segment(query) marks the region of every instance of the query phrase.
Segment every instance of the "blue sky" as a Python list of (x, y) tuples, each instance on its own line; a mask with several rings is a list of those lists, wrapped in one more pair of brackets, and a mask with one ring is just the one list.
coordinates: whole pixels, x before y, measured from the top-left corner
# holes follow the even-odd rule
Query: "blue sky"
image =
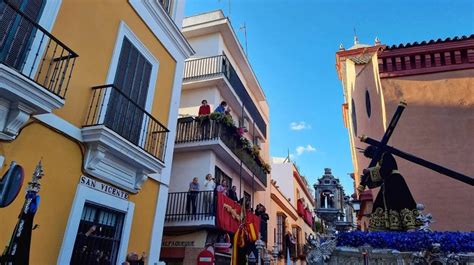
[[(231, 21), (242, 43), (244, 43), (243, 33), (237, 30), (245, 22), (247, 29), (249, 60), (266, 94), (270, 107), (270, 147), (272, 156), (286, 156), (289, 148), (302, 174), (306, 175), (312, 185), (322, 174), (325, 167), (332, 167), (334, 175), (340, 178), (348, 195), (353, 192), (352, 181), (347, 174), (353, 171), (350, 153), (347, 129), (343, 126), (341, 107), (343, 101), (342, 88), (335, 69), (335, 53), (341, 43), (347, 48), (353, 45), (354, 27), (361, 43), (373, 44), (375, 37), (379, 37), (382, 43), (387, 45), (474, 34), (474, 1), (470, 0), (382, 0), (376, 1), (346, 0), (231, 0), (230, 15)], [(186, 0), (185, 16), (220, 9), (229, 17), (229, 0)]]

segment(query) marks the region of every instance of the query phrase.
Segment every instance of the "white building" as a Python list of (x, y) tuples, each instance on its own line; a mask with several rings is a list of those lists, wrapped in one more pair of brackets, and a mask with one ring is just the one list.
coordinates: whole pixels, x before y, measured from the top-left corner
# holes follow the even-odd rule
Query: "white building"
[[(194, 264), (198, 253), (202, 251), (206, 244), (217, 243), (219, 237), (233, 233), (222, 228), (217, 221), (216, 212), (224, 209), (209, 206), (209, 199), (214, 197), (211, 191), (204, 192), (205, 175), (212, 174), (218, 182), (224, 179), (229, 183), (228, 187), (237, 186), (237, 198), (247, 197), (253, 209), (258, 203), (266, 204), (270, 202), (270, 195), (265, 193), (269, 180), (263, 165), (265, 161), (269, 161), (268, 146), (269, 111), (265, 96), (233, 29), (229, 21), (220, 10), (184, 18), (183, 33), (195, 51), (194, 57), (186, 61), (185, 65), (178, 124), (168, 202), (165, 220), (165, 231), (161, 260)], [(207, 117), (205, 121), (196, 118), (202, 100), (207, 100), (212, 112), (222, 101), (226, 101), (231, 110), (230, 114), (235, 126), (228, 126), (221, 122)], [(192, 203), (188, 193), (190, 183), (195, 176), (199, 179), (200, 191)], [(230, 260), (230, 252), (216, 248), (216, 262)], [(238, 131), (247, 139), (247, 144), (260, 152), (253, 154), (243, 147)]]

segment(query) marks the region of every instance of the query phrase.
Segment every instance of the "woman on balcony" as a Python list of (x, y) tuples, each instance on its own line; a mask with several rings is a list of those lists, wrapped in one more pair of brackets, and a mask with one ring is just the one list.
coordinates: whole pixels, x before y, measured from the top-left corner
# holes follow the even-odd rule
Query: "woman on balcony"
[(204, 196), (206, 211), (207, 214), (213, 215), (214, 213), (214, 194), (213, 196), (214, 190), (216, 185), (214, 179), (211, 174), (207, 174), (205, 178), (206, 180), (204, 186), (204, 192), (205, 190)]
[(199, 185), (198, 178), (196, 177), (192, 179), (194, 180), (189, 184), (189, 189), (187, 197), (186, 211), (189, 215), (190, 211), (192, 211), (192, 214), (195, 215), (196, 213), (196, 199), (199, 193)]

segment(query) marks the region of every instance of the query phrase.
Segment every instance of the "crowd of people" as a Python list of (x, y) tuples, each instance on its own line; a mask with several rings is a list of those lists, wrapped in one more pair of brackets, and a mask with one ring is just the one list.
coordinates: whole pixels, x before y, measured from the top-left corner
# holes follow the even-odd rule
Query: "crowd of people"
[[(216, 180), (211, 174), (206, 174), (202, 190), (198, 179), (196, 176), (189, 184), (186, 205), (186, 213), (195, 215), (198, 209), (197, 202), (200, 201), (204, 202), (203, 207), (204, 213), (212, 214), (214, 210), (214, 206), (215, 198), (218, 193), (221, 193), (241, 205), (243, 198), (239, 198), (237, 191), (237, 186), (231, 186), (230, 188), (226, 179), (221, 179), (217, 185)], [(250, 200), (246, 199), (245, 203), (246, 208), (253, 212)], [(204, 191), (201, 199), (198, 198), (200, 191)], [(257, 213), (257, 210), (254, 212)], [(258, 210), (258, 204), (257, 207)]]

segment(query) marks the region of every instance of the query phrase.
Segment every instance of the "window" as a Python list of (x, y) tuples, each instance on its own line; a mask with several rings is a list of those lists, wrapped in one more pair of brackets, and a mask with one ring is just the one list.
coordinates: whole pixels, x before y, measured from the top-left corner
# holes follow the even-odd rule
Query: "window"
[(227, 182), (228, 188), (231, 188), (232, 186), (232, 178), (231, 178), (226, 174), (218, 167), (216, 165), (215, 170), (215, 177), (216, 185), (220, 184), (223, 181), (221, 180), (226, 180)]
[(172, 14), (173, 0), (158, 0), (158, 1), (163, 8), (166, 12), (167, 13), (171, 16)]
[(138, 145), (140, 138), (143, 124), (143, 109), (145, 109), (152, 68), (151, 64), (139, 51), (131, 42), (127, 37), (124, 37), (123, 42), (115, 75), (114, 84), (120, 92), (113, 90), (111, 92), (104, 123), (111, 129), (134, 144)]
[(250, 194), (244, 191), (244, 197), (247, 204), (248, 205), (252, 205), (251, 202), (252, 202), (251, 200), (252, 198)]
[(278, 249), (281, 253), (283, 250), (284, 235), (285, 225), (285, 221), (286, 217), (282, 214), (277, 214), (277, 223), (275, 239), (277, 241), (275, 242), (278, 247)]
[(88, 203), (86, 203), (83, 210), (76, 238), (70, 263), (71, 265), (92, 264), (116, 264), (121, 237), (124, 218), (124, 214), (120, 212), (114, 211), (103, 207)]
[(370, 118), (371, 114), (371, 108), (370, 95), (368, 90), (367, 89), (365, 95), (366, 111), (369, 118)]
[(352, 111), (351, 112), (352, 123), (353, 129), (355, 136), (357, 136), (357, 124), (355, 104), (354, 99), (352, 99), (351, 106)]
[[(0, 57), (2, 62), (19, 71), (22, 71), (22, 69), (26, 60), (25, 60), (31, 46), (35, 32), (33, 24), (21, 16), (3, 1), (0, 4)], [(39, 20), (43, 11), (46, 1), (42, 0), (17, 0), (8, 2), (17, 8), (33, 21), (37, 23)]]

